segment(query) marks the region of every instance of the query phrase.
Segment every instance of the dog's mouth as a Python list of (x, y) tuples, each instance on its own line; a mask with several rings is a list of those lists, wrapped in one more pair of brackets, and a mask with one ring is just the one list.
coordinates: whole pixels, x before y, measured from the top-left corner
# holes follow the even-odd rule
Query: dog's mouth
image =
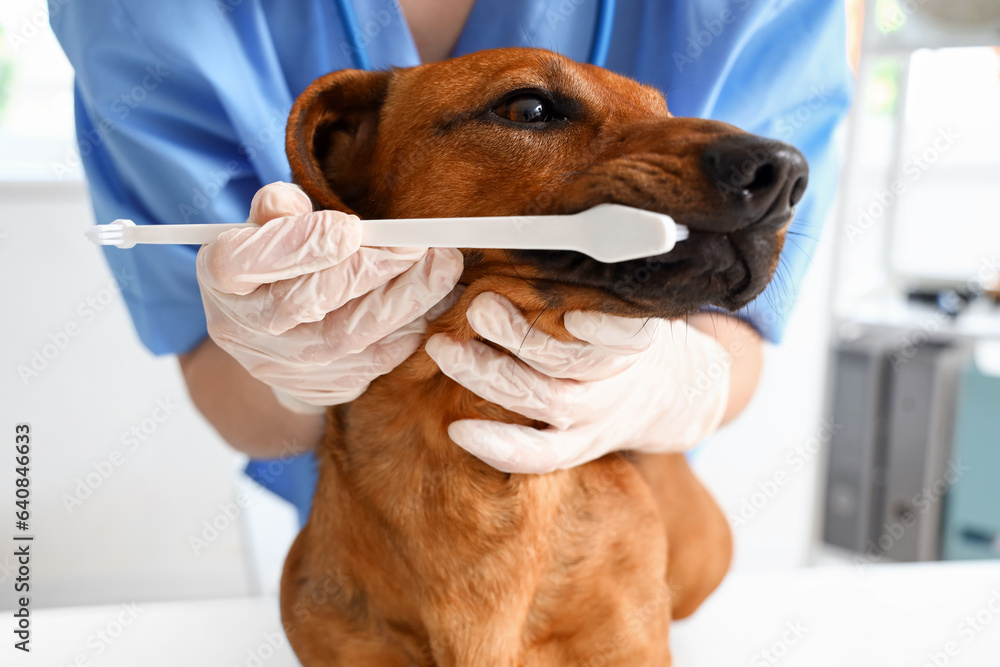
[(568, 301), (578, 305), (589, 293), (592, 309), (627, 316), (681, 317), (709, 305), (732, 311), (740, 309), (759, 295), (770, 281), (782, 245), (780, 232), (791, 218), (786, 216), (780, 220), (769, 220), (766, 226), (759, 225), (731, 232), (705, 231), (690, 227), (689, 236), (664, 255), (615, 263), (603, 263), (579, 252), (534, 250), (507, 251), (513, 262), (530, 265), (534, 270), (531, 281), (539, 294), (553, 307), (565, 307)]

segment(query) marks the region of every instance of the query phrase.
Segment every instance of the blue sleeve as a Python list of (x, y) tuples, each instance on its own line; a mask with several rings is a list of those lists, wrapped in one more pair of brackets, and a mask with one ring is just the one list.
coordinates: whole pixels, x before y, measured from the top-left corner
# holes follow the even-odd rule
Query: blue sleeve
[(245, 474), (262, 486), (293, 505), (297, 511), (300, 527), (307, 521), (318, 481), (318, 459), (314, 450), (304, 454), (279, 458), (250, 460), (245, 469)]
[[(120, 2), (99, 0), (83, 3), (54, 3), (50, 10), (51, 25), (75, 71), (75, 117), (80, 157), (88, 180), (96, 220), (99, 224), (126, 217), (140, 224), (244, 222), (252, 195), (261, 185), (209, 81), (194, 68), (177, 59), (162, 56), (144, 42), (143, 35), (156, 31), (139, 31), (133, 17)], [(195, 269), (196, 247), (140, 245), (128, 250), (107, 247), (105, 255), (119, 283), (141, 342), (155, 354), (182, 353), (193, 348), (208, 335)]]
[(846, 52), (846, 19), (844, 3), (825, 0), (709, 0), (661, 5), (659, 25), (666, 26), (667, 35), (659, 34), (657, 58), (667, 62), (666, 75), (655, 76), (651, 70), (646, 77), (666, 91), (668, 104), (675, 115), (705, 117), (732, 123), (747, 131), (787, 142), (802, 150), (810, 165), (809, 186), (788, 231), (777, 274), (763, 294), (737, 314), (754, 326), (766, 340), (779, 343), (820, 236), (821, 227), (834, 199), (839, 179), (839, 167), (833, 134), (849, 108), (853, 83)]

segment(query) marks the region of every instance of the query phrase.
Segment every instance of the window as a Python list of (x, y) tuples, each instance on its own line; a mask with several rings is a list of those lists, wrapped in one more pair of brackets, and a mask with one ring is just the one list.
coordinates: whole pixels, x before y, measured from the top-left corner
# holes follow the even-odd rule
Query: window
[(21, 181), (80, 179), (82, 174), (74, 137), (72, 87), (74, 73), (49, 27), (46, 3), (41, 0), (5, 0), (0, 5), (0, 180)]
[(900, 197), (893, 230), (891, 263), (894, 274), (912, 281), (967, 281), (1000, 249), (1000, 48), (952, 48), (914, 51), (910, 59), (900, 151), (895, 166), (895, 179), (911, 190)]

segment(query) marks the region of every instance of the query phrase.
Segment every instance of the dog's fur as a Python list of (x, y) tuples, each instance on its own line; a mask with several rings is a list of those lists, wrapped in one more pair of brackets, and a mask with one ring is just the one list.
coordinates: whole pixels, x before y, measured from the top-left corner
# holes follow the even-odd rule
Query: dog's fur
[[(288, 556), (282, 583), (282, 616), (291, 643), (304, 666), (442, 666), (669, 665), (668, 621), (691, 614), (722, 579), (730, 561), (731, 541), (726, 519), (680, 455), (613, 454), (576, 468), (542, 475), (505, 474), (481, 462), (448, 440), (447, 426), (458, 419), (481, 418), (545, 427), (488, 403), (444, 376), (422, 348), (394, 371), (376, 380), (359, 400), (330, 409), (326, 436), (319, 448), (320, 474), (311, 516)], [(487, 290), (510, 298), (534, 326), (561, 340), (570, 340), (561, 318), (569, 310), (593, 310), (633, 317), (681, 317), (707, 304), (736, 309), (761, 292), (775, 269), (791, 209), (805, 186), (805, 162), (792, 147), (762, 140), (723, 123), (671, 117), (660, 92), (602, 69), (538, 50), (502, 49), (393, 72), (341, 71), (320, 78), (295, 102), (286, 140), (294, 176), (319, 207), (353, 212), (366, 219), (571, 213), (608, 201), (666, 212), (691, 229), (691, 238), (665, 257), (608, 265), (571, 252), (465, 250), (464, 293), (429, 326), (460, 341), (476, 337), (464, 316), (471, 299)], [(519, 122), (538, 102), (549, 107), (535, 122)]]

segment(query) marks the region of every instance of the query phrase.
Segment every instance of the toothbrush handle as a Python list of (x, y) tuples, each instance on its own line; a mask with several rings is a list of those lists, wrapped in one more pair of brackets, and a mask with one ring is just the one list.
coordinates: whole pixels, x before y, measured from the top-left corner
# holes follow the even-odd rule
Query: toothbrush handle
[[(362, 220), (362, 245), (372, 247), (412, 247), (489, 248), (535, 250), (566, 250), (582, 252), (601, 262), (612, 263), (659, 255), (670, 251), (676, 242), (687, 238), (688, 230), (664, 214), (609, 203), (605, 203), (577, 213), (566, 215), (424, 218), (389, 220)], [(139, 243), (204, 245), (215, 240), (224, 232), (233, 229), (257, 229), (253, 223), (177, 225), (135, 225), (134, 221), (122, 219), (109, 224), (91, 228), (86, 235), (97, 244), (129, 248)]]
[(541, 217), (472, 217), (431, 219), (425, 218), (377, 220), (362, 220), (362, 246), (408, 247), (425, 247), (534, 249), (538, 248), (561, 249), (574, 249), (579, 243), (574, 225), (578, 224), (572, 215), (553, 215)]
[(577, 213), (562, 215), (474, 217), (429, 219), (363, 220), (362, 246), (388, 246), (565, 250), (582, 252), (599, 261), (611, 263), (654, 256), (670, 251), (678, 239), (684, 238), (687, 230), (663, 214), (607, 203)]
[(145, 225), (128, 228), (125, 234), (127, 241), (131, 230), (135, 230), (137, 238), (135, 240), (142, 243), (163, 244), (179, 244), (202, 245), (215, 241), (222, 233), (232, 229), (255, 228), (259, 226), (251, 223), (224, 223), (220, 224), (159, 225)]

